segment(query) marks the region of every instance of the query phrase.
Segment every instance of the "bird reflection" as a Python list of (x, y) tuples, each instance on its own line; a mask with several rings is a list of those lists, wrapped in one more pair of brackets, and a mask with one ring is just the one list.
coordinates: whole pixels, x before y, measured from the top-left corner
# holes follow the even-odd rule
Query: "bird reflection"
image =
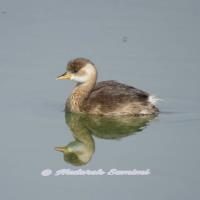
[(64, 153), (64, 160), (69, 163), (75, 166), (79, 166), (87, 164), (91, 159), (94, 153), (95, 149), (95, 142), (93, 136), (103, 139), (111, 139), (115, 140), (132, 135), (142, 131), (149, 123), (153, 119), (157, 116), (141, 116), (137, 117), (133, 116), (112, 116), (114, 117), (108, 116), (98, 116), (82, 114), (73, 113), (65, 112), (65, 119), (66, 123), (69, 127), (73, 134), (75, 140), (63, 147), (56, 147), (55, 150)]

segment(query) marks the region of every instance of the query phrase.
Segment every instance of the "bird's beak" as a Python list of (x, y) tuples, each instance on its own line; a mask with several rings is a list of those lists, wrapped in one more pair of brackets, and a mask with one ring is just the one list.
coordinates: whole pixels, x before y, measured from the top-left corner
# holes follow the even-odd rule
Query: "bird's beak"
[(55, 150), (63, 153), (65, 152), (66, 147), (56, 147)]
[(65, 73), (59, 76), (58, 76), (56, 80), (60, 80), (71, 79), (72, 78), (72, 74), (68, 72), (65, 72)]
[(59, 152), (61, 152), (65, 154), (70, 153), (70, 151), (69, 147), (65, 146), (66, 147), (56, 147), (55, 150)]

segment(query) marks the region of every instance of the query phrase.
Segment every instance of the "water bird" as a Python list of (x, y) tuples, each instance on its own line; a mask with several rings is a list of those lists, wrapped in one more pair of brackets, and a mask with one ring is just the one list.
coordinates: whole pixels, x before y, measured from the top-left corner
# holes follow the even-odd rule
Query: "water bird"
[(136, 116), (145, 115), (154, 115), (159, 113), (159, 109), (155, 106), (159, 98), (144, 91), (128, 85), (111, 80), (107, 81), (97, 82), (97, 70), (95, 64), (91, 60), (84, 58), (77, 58), (70, 61), (67, 65), (67, 71), (63, 74), (57, 77), (57, 80), (64, 80), (66, 79), (74, 81), (78, 83), (72, 93), (66, 101), (65, 110), (66, 111), (74, 113), (82, 113), (95, 115), (110, 116), (115, 116), (132, 115)]

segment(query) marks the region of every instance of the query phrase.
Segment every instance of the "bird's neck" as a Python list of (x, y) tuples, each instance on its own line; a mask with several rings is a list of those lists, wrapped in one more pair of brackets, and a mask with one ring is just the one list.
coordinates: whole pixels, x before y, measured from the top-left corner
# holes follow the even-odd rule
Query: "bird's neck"
[(81, 109), (84, 103), (84, 102), (89, 96), (93, 88), (95, 87), (96, 83), (96, 77), (95, 77), (84, 83), (78, 83), (72, 93), (67, 102), (67, 104), (66, 106), (69, 111), (74, 112), (80, 112), (83, 110)]
[(86, 121), (84, 119), (88, 120), (87, 119), (85, 116), (77, 114), (70, 114), (70, 119), (68, 123), (67, 123), (69, 127), (73, 133), (73, 135), (76, 141), (73, 142), (73, 145), (71, 145), (71, 149), (79, 158), (80, 159), (86, 163), (89, 161), (92, 156), (92, 155), (94, 152), (95, 144), (90, 132), (88, 128), (87, 129), (85, 125), (86, 124), (82, 123)]

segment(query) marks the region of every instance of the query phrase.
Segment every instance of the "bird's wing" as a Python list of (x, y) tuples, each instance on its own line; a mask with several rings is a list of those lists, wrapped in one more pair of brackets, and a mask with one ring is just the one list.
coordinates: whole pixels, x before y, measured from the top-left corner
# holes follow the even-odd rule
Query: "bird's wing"
[(134, 87), (119, 83), (115, 81), (105, 81), (97, 83), (96, 87), (93, 89), (88, 99), (90, 103), (91, 102), (94, 102), (99, 103), (108, 104), (108, 102), (113, 103), (111, 102), (115, 103), (119, 102), (120, 103), (134, 101), (142, 101), (146, 102), (148, 100), (149, 94), (145, 92)]

